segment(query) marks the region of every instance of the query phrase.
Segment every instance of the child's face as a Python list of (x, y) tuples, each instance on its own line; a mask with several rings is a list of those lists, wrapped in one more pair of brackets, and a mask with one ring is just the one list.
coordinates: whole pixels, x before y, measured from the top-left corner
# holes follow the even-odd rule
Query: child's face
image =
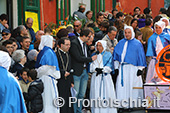
[(1, 20), (1, 23), (4, 27), (5, 23), (6, 25), (8, 21), (7, 20), (3, 20), (2, 22)]
[(26, 82), (28, 79), (27, 72), (23, 72), (21, 76)]
[(140, 35), (136, 38), (141, 41), (142, 39), (142, 35)]

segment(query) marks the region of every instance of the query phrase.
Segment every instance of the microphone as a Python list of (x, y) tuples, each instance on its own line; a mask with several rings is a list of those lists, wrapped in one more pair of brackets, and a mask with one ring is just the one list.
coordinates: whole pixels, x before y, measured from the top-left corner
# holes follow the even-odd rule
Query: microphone
[(74, 70), (72, 68), (69, 72), (70, 74), (74, 72)]
[(98, 55), (99, 53), (99, 51), (95, 51), (97, 52), (94, 54)]

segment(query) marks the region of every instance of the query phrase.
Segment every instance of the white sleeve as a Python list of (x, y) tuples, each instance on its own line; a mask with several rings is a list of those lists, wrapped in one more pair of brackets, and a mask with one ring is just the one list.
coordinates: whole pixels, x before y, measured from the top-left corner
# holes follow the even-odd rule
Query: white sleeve
[(141, 71), (146, 67), (142, 66), (137, 66), (138, 70), (142, 70)]
[(114, 61), (114, 68), (117, 69), (119, 68), (119, 61)]
[(90, 65), (90, 71), (91, 73), (95, 72), (95, 68), (96, 68), (95, 64), (92, 62)]
[(108, 66), (103, 67), (103, 70), (101, 70), (105, 73), (109, 73), (113, 70)]

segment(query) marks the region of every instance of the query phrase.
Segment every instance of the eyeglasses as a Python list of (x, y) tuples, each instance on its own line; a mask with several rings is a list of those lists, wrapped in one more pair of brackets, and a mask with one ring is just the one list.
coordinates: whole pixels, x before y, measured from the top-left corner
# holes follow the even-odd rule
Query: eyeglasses
[(91, 38), (91, 34), (90, 36), (86, 36), (89, 38)]
[(13, 46), (8, 46), (6, 47), (7, 49), (12, 48), (13, 50)]
[(72, 25), (75, 27), (79, 27), (79, 25)]
[(31, 24), (32, 25), (34, 23), (28, 23), (26, 24)]
[(4, 34), (1, 35), (4, 36), (6, 35), (7, 37), (8, 33)]

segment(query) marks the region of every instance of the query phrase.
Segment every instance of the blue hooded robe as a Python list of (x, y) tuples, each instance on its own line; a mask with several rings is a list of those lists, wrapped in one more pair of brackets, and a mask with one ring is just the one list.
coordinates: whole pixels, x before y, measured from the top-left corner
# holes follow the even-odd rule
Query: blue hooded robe
[(148, 44), (146, 56), (157, 56), (156, 53), (156, 40), (158, 36), (160, 37), (163, 47), (168, 46), (166, 45), (170, 44), (170, 35), (167, 35), (169, 34), (162, 32), (164, 33), (162, 33), (159, 35), (155, 33), (148, 39)]
[(120, 62), (121, 62), (121, 57), (124, 47), (125, 42), (128, 41), (128, 44), (125, 57), (124, 59), (124, 63), (125, 62), (129, 64), (131, 64), (135, 66), (145, 66), (146, 68), (146, 60), (144, 51), (143, 46), (140, 41), (139, 41), (136, 39), (135, 38), (131, 40), (128, 40), (125, 38), (119, 41), (119, 42), (114, 49), (113, 56), (114, 61), (116, 60)]
[(55, 53), (50, 47), (44, 46), (43, 50), (41, 50), (37, 57), (37, 61), (36, 62), (35, 67), (38, 68), (43, 65), (45, 65), (56, 66), (56, 70), (60, 71), (59, 70), (59, 69), (57, 57)]
[(0, 66), (0, 74), (1, 72), (0, 77), (1, 77), (0, 88), (0, 113), (27, 113), (23, 97), (18, 81), (13, 77), (14, 76), (10, 74), (5, 68)]

